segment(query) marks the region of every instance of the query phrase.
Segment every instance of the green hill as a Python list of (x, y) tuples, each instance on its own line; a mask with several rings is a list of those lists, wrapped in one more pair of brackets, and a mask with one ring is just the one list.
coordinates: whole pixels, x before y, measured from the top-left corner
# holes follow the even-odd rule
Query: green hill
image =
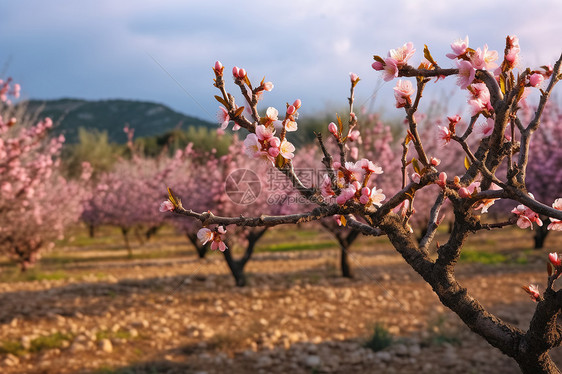
[(50, 117), (56, 125), (54, 134), (65, 134), (67, 144), (77, 142), (78, 130), (81, 126), (87, 129), (96, 129), (100, 131), (106, 131), (111, 142), (126, 143), (126, 134), (122, 131), (126, 123), (135, 130), (135, 138), (159, 135), (177, 128), (186, 129), (193, 127), (205, 127), (216, 129), (216, 124), (177, 112), (162, 104), (128, 100), (108, 100), (92, 101), (66, 98), (55, 100), (31, 100), (21, 104), (27, 105), (29, 112), (39, 111), (39, 117)]

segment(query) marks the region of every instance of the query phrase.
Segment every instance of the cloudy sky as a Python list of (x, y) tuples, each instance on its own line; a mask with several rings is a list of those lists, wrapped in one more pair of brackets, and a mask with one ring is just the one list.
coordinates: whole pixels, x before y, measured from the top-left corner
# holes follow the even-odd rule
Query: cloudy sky
[[(469, 1), (439, 0), (425, 1), (415, 0), (385, 1), (349, 0), (252, 1), (183, 1), (177, 0), (137, 1), (56, 1), (24, 0), (5, 2), (0, 6), (0, 75), (12, 77), (22, 84), (25, 97), (46, 99), (68, 97), (95, 99), (121, 98), (153, 101), (166, 104), (179, 111), (209, 120), (215, 117), (217, 105), (213, 98), (211, 67), (218, 58), (229, 70), (235, 65), (245, 68), (252, 79), (259, 80), (264, 76), (276, 85), (262, 105), (281, 107), (299, 97), (303, 102), (303, 113), (331, 110), (337, 111), (344, 107), (349, 90), (349, 72), (353, 71), (362, 77), (357, 94), (357, 103), (366, 103), (377, 92), (376, 106), (393, 104), (383, 97), (392, 97), (392, 83), (381, 84), (380, 77), (370, 66), (373, 54), (386, 55), (388, 50), (412, 40), (419, 51), (413, 61), (419, 63), (424, 43), (428, 45), (434, 57), (445, 67), (452, 65), (444, 56), (453, 40), (469, 35), (471, 48), (485, 44), (502, 52), (506, 35), (517, 35), (520, 39), (524, 63), (533, 67), (554, 61), (562, 51), (562, 2), (558, 0), (516, 1), (473, 0)], [(427, 95), (443, 95), (445, 91), (437, 87)]]

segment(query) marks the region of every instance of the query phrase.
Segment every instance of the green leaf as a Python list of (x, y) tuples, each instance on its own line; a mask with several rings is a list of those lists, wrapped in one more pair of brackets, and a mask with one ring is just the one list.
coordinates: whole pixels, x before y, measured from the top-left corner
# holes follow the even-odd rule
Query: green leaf
[(374, 55), (373, 58), (374, 60), (379, 62), (383, 64), (383, 65), (385, 64), (384, 59), (383, 59), (379, 56), (378, 55)]

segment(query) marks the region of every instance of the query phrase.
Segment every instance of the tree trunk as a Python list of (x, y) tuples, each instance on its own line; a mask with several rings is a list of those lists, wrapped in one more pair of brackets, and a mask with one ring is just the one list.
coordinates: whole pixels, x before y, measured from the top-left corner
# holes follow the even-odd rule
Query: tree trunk
[(353, 273), (349, 261), (349, 249), (352, 244), (358, 237), (360, 233), (358, 230), (351, 229), (348, 231), (336, 231), (335, 236), (338, 241), (340, 245), (340, 265), (342, 277), (349, 278), (353, 278)]
[(196, 235), (197, 234), (191, 233), (186, 233), (188, 240), (192, 243), (196, 250), (199, 258), (201, 259), (205, 258), (207, 251), (208, 245), (200, 245), (200, 244)]
[(536, 229), (534, 237), (534, 243), (535, 241), (534, 249), (541, 249), (544, 247), (544, 243), (549, 231), (547, 228), (550, 221), (547, 217), (543, 222), (543, 226), (536, 226)]
[(516, 360), (523, 374), (560, 374), (560, 371), (550, 357), (548, 353), (544, 353), (544, 354), (538, 357), (534, 357), (530, 358), (525, 357), (517, 358)]
[(244, 268), (245, 266), (252, 256), (255, 245), (262, 236), (264, 235), (268, 228), (267, 227), (255, 232), (251, 230), (247, 235), (248, 245), (242, 258), (236, 261), (232, 256), (231, 249), (231, 245), (227, 243), (228, 249), (223, 252), (225, 259), (234, 278), (237, 287), (243, 287), (247, 285), (246, 277), (244, 273)]
[(353, 278), (352, 270), (351, 269), (348, 258), (347, 248), (343, 246), (340, 246), (341, 250), (340, 263), (342, 275), (342, 277), (347, 278)]
[(134, 231), (135, 236), (139, 242), (140, 245), (143, 246), (145, 242), (145, 241), (142, 234), (142, 230), (143, 230), (141, 226), (138, 226), (134, 228), (133, 233)]
[(233, 277), (234, 277), (236, 286), (238, 287), (242, 287), (246, 286), (246, 278), (244, 273), (244, 269), (245, 263), (241, 260), (235, 260), (232, 256), (230, 246), (223, 252), (225, 259)]
[(95, 225), (91, 224), (89, 224), (88, 227), (89, 236), (90, 238), (94, 238), (95, 236), (95, 227), (96, 229)]
[(129, 242), (128, 236), (129, 228), (122, 227), (121, 229), (123, 236), (125, 244), (125, 246), (128, 252), (128, 257), (131, 258), (133, 257), (132, 249)]
[(146, 230), (145, 235), (147, 241), (149, 240), (157, 233), (161, 226), (153, 226)]

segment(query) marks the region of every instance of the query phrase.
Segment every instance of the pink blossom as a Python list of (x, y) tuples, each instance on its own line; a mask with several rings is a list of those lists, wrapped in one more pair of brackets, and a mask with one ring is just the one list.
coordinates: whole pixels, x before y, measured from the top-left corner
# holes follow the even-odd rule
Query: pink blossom
[(474, 132), (477, 137), (481, 139), (489, 136), (492, 134), (495, 124), (494, 120), (492, 118), (488, 118), (485, 122), (483, 122), (476, 124)]
[(372, 190), (367, 187), (365, 187), (361, 190), (361, 194), (360, 201), (363, 205), (372, 204), (378, 207), (382, 205), (381, 202), (387, 197), (383, 194), (382, 193), (382, 189), (378, 189), (378, 191), (375, 186)]
[(298, 130), (298, 125), (296, 121), (292, 121), (290, 120), (285, 123), (285, 128), (287, 132), (293, 132)]
[(398, 80), (396, 85), (394, 88), (394, 93), (396, 101), (396, 107), (399, 108), (404, 107), (411, 104), (411, 100), (410, 96), (414, 93), (414, 89), (412, 83), (406, 80)]
[(346, 202), (354, 197), (356, 192), (356, 188), (353, 186), (348, 186), (348, 187), (341, 190), (340, 194), (336, 199), (336, 203), (340, 205), (344, 205)]
[(274, 86), (272, 82), (265, 82), (263, 86), (265, 91), (273, 91), (271, 90), (275, 87)]
[(272, 107), (268, 107), (266, 111), (266, 117), (267, 117), (269, 121), (274, 121), (278, 120), (278, 111), (276, 108)]
[(351, 141), (355, 141), (358, 140), (359, 136), (360, 136), (360, 132), (357, 130), (352, 130), (354, 131), (350, 131), (348, 135), (348, 139)]
[(421, 177), (419, 173), (416, 172), (411, 175), (411, 179), (414, 183), (419, 184), (421, 179)]
[(284, 139), (281, 143), (280, 148), (279, 146), (280, 154), (286, 159), (291, 159), (295, 156), (294, 155), (295, 148), (293, 144)]
[(445, 172), (441, 172), (439, 175), (438, 181), (436, 182), (440, 187), (444, 188), (446, 185), (447, 174)]
[[(257, 137), (260, 141), (268, 140), (274, 136), (275, 131), (273, 128), (267, 127), (263, 125), (258, 125), (257, 127), (256, 125), (255, 133)], [(273, 109), (276, 111), (273, 107), (269, 109)]]
[(459, 72), (457, 78), (457, 83), (461, 89), (466, 89), (473, 81), (475, 77), (475, 69), (470, 62), (463, 60), (461, 61), (456, 61)]
[(219, 109), (217, 113), (217, 118), (219, 123), (222, 130), (226, 129), (230, 120), (230, 118), (227, 109), (222, 106), (219, 106)]
[(373, 65), (371, 65), (374, 70), (380, 71), (384, 69), (384, 65), (383, 63), (379, 61), (376, 61), (371, 64)]
[(388, 57), (395, 61), (397, 66), (400, 68), (407, 64), (407, 61), (412, 57), (415, 52), (412, 42), (407, 42), (402, 47), (395, 49), (389, 50)]
[(383, 79), (385, 81), (389, 81), (393, 79), (398, 76), (399, 69), (397, 63), (395, 59), (389, 57), (384, 60), (385, 62), (384, 68)]
[(336, 222), (338, 226), (342, 226), (341, 215), (335, 215), (333, 216), (336, 221)]
[(359, 155), (359, 148), (354, 146), (350, 148), (350, 157), (354, 159), (357, 159)]
[(214, 232), (207, 228), (203, 227), (198, 231), (197, 236), (198, 238), (204, 246), (207, 242), (208, 242), (214, 239)]
[(336, 136), (338, 135), (338, 130), (336, 124), (333, 122), (331, 122), (328, 126), (328, 128), (329, 132)]
[(462, 39), (458, 39), (454, 41), (451, 45), (451, 50), (452, 48), (453, 53), (449, 53), (445, 55), (449, 58), (452, 59), (458, 58), (460, 56), (465, 54), (468, 48), (469, 42), (469, 38), (467, 35), (464, 40)]
[(433, 166), (438, 166), (441, 162), (441, 160), (437, 158), (433, 157), (431, 157), (430, 160), (430, 164)]
[(498, 55), (497, 51), (488, 51), (488, 46), (484, 45), (483, 49), (478, 48), (475, 52), (471, 57), (471, 61), (472, 65), (475, 69), (484, 69), (491, 70), (498, 66), (494, 61), (498, 60)]
[(559, 257), (557, 252), (553, 253), (549, 253), (549, 260), (553, 266), (558, 267), (562, 266), (562, 258)]
[(159, 208), (159, 211), (162, 212), (173, 211), (175, 208), (171, 201), (167, 200), (163, 202), (162, 202)]
[(529, 286), (524, 286), (522, 287), (530, 296), (533, 301), (538, 302), (540, 299), (540, 295), (539, 290), (537, 285), (530, 284)]
[(515, 208), (510, 212), (516, 214), (518, 218), (517, 223), (518, 227), (523, 228), (521, 229), (529, 228), (533, 229), (533, 222), (537, 224), (538, 226), (542, 226), (543, 224), (539, 217), (540, 216), (529, 208), (521, 204)]
[(216, 61), (214, 65), (213, 70), (214, 70), (216, 74), (221, 75), (224, 69), (224, 67), (220, 61)]
[(486, 111), (490, 112), (493, 111), (493, 108), (490, 101), (490, 93), (487, 87), (484, 83), (476, 83), (469, 86), (468, 88), (471, 94), (468, 103), (471, 107), (471, 115), (473, 116), (481, 112)]
[(458, 115), (452, 116), (447, 117), (447, 118), (452, 126), (456, 125), (461, 119), (461, 116), (457, 114)]
[[(489, 199), (483, 199), (479, 202), (480, 203), (473, 208), (477, 210), (481, 209), (481, 213), (487, 213), (489, 208), (490, 207), (494, 204), (497, 199), (496, 198), (493, 198)], [(494, 183), (492, 183), (490, 187), (490, 190), (501, 190), (501, 187), (500, 187)]]
[(535, 87), (539, 87), (542, 83), (544, 81), (544, 77), (543, 75), (538, 73), (533, 73), (529, 78), (529, 82), (530, 86)]
[(451, 140), (452, 134), (448, 127), (444, 126), (437, 126), (438, 130), (438, 141), (439, 139), (441, 141), (441, 145), (444, 146), (450, 142)]
[(382, 193), (382, 189), (376, 189), (376, 187), (374, 187), (371, 189), (370, 200), (373, 205), (379, 206), (383, 205), (380, 203), (387, 197)]
[(470, 191), (469, 193), (468, 188), (464, 187), (461, 187), (458, 191), (459, 195), (463, 198), (467, 198), (471, 196)]
[(322, 196), (326, 197), (335, 196), (335, 193), (332, 188), (332, 185), (330, 177), (328, 175), (324, 175), (324, 176), (320, 189)]
[(349, 75), (350, 75), (350, 79), (352, 83), (356, 83), (359, 79), (358, 75), (352, 72), (350, 72)]
[[(559, 220), (554, 218), (550, 218), (551, 223), (548, 225), (547, 229), (549, 230), (562, 231), (562, 220)], [(553, 204), (552, 203), (552, 207), (558, 210), (562, 210), (562, 198), (557, 198)]]
[(362, 159), (356, 163), (356, 168), (359, 167), (363, 169), (368, 172), (376, 174), (382, 174), (383, 172), (382, 168), (371, 161), (365, 158)]
[(256, 134), (250, 133), (250, 135), (249, 133), (244, 141), (244, 150), (247, 155), (254, 158), (260, 157), (259, 156), (262, 150), (261, 144)]
[(226, 244), (221, 240), (215, 240), (211, 242), (211, 247), (210, 245), (211, 250), (217, 250), (217, 249), (222, 252), (224, 252), (227, 248)]
[(508, 69), (511, 69), (517, 66), (519, 62), (519, 56), (520, 50), (519, 41), (516, 36), (508, 36), (507, 41), (506, 52), (504, 58)]

